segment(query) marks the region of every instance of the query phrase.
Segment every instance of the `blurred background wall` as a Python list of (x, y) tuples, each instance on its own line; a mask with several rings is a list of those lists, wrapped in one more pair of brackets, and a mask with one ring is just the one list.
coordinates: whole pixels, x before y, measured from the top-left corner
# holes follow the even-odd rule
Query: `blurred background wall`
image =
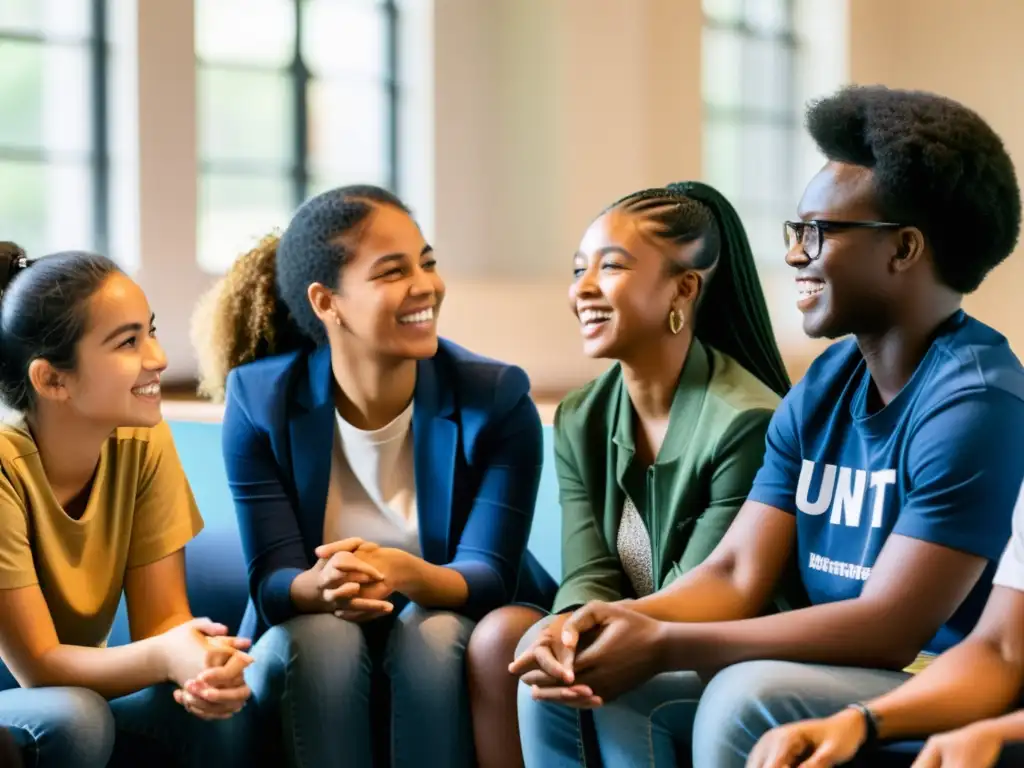
[[(478, 351), (525, 366), (539, 395), (555, 397), (599, 372), (605, 364), (584, 359), (566, 301), (572, 253), (591, 218), (615, 198), (640, 188), (685, 179), (706, 179), (732, 198), (748, 226), (783, 353), (795, 377), (823, 345), (803, 337), (781, 245), (781, 221), (793, 216), (801, 188), (822, 161), (801, 131), (805, 101), (851, 82), (931, 89), (963, 101), (991, 121), (1018, 162), (1024, 154), (1024, 121), (1014, 119), (1015, 96), (1024, 84), (1024, 3), (1014, 0), (467, 0), (1, 0), (0, 19), (0, 239), (17, 240), (35, 255), (67, 247), (107, 251), (137, 277), (149, 294), (172, 365), (167, 378), (188, 384), (196, 372), (187, 331), (193, 302), (255, 238), (286, 223), (299, 201), (327, 187), (361, 181), (391, 186), (411, 204), (436, 249), (449, 292), (441, 317), (442, 333)], [(1011, 288), (1024, 278), (1024, 267), (1015, 256), (968, 301), (968, 308), (1024, 349), (1024, 313)]]

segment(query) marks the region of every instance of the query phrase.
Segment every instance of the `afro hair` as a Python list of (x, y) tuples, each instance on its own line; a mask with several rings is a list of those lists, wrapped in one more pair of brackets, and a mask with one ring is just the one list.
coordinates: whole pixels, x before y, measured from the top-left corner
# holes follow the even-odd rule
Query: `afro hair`
[(977, 289), (989, 271), (1008, 257), (1015, 247), (1020, 231), (1021, 199), (1014, 167), (999, 137), (977, 113), (950, 99), (927, 92), (891, 89), (881, 86), (852, 86), (808, 105), (806, 127), (824, 155), (830, 160), (872, 168), (876, 201), (885, 219), (920, 229), (931, 247), (939, 280), (964, 295)]

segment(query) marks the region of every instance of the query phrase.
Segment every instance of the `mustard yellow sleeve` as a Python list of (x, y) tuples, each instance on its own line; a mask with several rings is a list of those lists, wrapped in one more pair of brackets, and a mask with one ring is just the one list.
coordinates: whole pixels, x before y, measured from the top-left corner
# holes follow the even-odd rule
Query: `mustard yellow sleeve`
[(0, 549), (0, 589), (15, 589), (33, 585), (38, 583), (28, 531), (27, 512), (24, 503), (12, 484), (7, 474), (7, 467), (0, 469)]
[(165, 421), (150, 430), (150, 438), (144, 449), (135, 504), (127, 565), (130, 569), (156, 561), (181, 549), (203, 529), (203, 522), (174, 445), (170, 429)]

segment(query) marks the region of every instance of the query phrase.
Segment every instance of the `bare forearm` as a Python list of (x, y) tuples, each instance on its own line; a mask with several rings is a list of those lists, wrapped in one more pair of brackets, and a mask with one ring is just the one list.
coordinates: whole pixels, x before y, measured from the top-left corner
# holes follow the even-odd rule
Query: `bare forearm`
[(419, 605), (430, 608), (461, 608), (468, 599), (468, 586), (464, 577), (456, 570), (441, 566), (437, 566), (415, 557), (410, 557), (396, 579), (395, 590)]
[(1024, 742), (1024, 710), (1018, 710), (1004, 716), (993, 719), (984, 724), (990, 729), (999, 736), (1004, 743), (1017, 742)]
[(660, 621), (681, 623), (696, 622), (715, 622), (732, 621), (756, 616), (760, 607), (750, 597), (740, 592), (731, 580), (710, 569), (696, 569), (676, 583), (658, 592), (635, 601), (630, 606), (633, 610)]
[(160, 647), (159, 638), (153, 637), (117, 647), (101, 648), (59, 645), (43, 655), (29, 679), (18, 681), (29, 687), (60, 686), (88, 688), (109, 699), (127, 695), (168, 680), (167, 665)]
[[(1005, 712), (1017, 701), (1023, 676), (1020, 666), (1005, 659), (994, 645), (981, 640), (968, 640), (936, 659), (923, 671), (902, 686), (868, 704), (879, 719), (879, 734), (884, 738), (895, 738), (930, 735), (958, 728), (980, 720), (995, 717)], [(1024, 713), (1017, 712), (1007, 718), (1007, 726), (1017, 734), (1007, 740), (1024, 739)]]
[(665, 625), (661, 648), (666, 669), (719, 669), (742, 661), (766, 659), (898, 669), (910, 664), (918, 650), (894, 631), (879, 631), (879, 627), (893, 627), (899, 624), (893, 617), (867, 601), (849, 600), (772, 615), (735, 621)]

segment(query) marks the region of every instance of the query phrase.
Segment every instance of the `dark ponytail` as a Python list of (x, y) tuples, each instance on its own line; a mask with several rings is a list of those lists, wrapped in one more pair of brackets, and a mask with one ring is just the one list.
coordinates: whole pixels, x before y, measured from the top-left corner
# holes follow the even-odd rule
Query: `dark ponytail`
[(733, 358), (779, 395), (784, 396), (792, 386), (776, 342), (750, 244), (739, 216), (729, 201), (711, 186), (698, 182), (670, 183), (666, 188), (644, 190), (625, 197), (613, 205), (648, 217), (661, 226), (655, 233), (660, 237), (681, 245), (703, 239), (703, 246), (692, 264), (685, 265), (672, 262), (673, 268), (711, 270), (710, 278), (698, 300), (695, 322), (695, 334), (701, 341)]
[(16, 275), (28, 265), (27, 257), (25, 251), (14, 242), (0, 242), (0, 297)]
[(110, 276), (121, 271), (113, 261), (97, 254), (73, 251), (59, 253), (29, 261), (24, 251), (12, 242), (0, 243), (0, 401), (11, 410), (29, 412), (35, 404), (35, 392), (29, 379), (29, 367), (35, 359), (44, 359), (60, 371), (74, 371), (77, 365), (77, 347), (88, 326), (88, 301)]

